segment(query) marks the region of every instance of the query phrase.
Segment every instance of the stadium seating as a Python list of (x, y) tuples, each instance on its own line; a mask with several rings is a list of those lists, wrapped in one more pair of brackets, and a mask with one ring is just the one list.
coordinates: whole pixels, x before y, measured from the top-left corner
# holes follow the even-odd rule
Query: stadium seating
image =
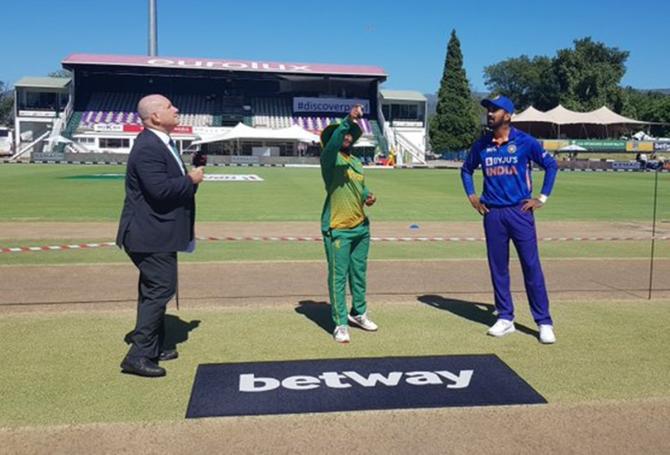
[(253, 98), (251, 104), (253, 115), (252, 122), (252, 126), (277, 129), (290, 127), (292, 124), (292, 107), (290, 99), (276, 98)]
[[(331, 123), (338, 121), (342, 116), (324, 116), (316, 114), (293, 115), (291, 98), (273, 97), (255, 97), (250, 100), (250, 106), (246, 105), (244, 97), (224, 95), (200, 95), (166, 94), (179, 109), (181, 116), (181, 124), (189, 126), (233, 126), (240, 122), (255, 127), (278, 129), (298, 125), (307, 130), (318, 133)], [(135, 109), (143, 93), (95, 92), (91, 95), (83, 110), (78, 112), (79, 121), (75, 124), (79, 130), (93, 129), (96, 124), (118, 125), (142, 123)], [(379, 137), (379, 132), (375, 131), (371, 120), (363, 119), (361, 124), (364, 134)], [(68, 129), (72, 130), (71, 122)]]
[[(99, 92), (92, 95), (82, 114), (79, 129), (91, 129), (96, 124), (140, 124), (141, 120), (135, 109), (143, 94), (137, 93)], [(174, 105), (178, 107), (180, 111), (182, 125), (197, 126), (214, 126), (214, 115), (221, 112), (220, 104), (204, 96), (188, 95), (168, 95)]]
[[(298, 125), (307, 130), (318, 133), (331, 123), (339, 121), (342, 117), (300, 116), (294, 116), (292, 119), (292, 123)], [(359, 123), (365, 135), (371, 135), (373, 132), (370, 120), (364, 118)]]

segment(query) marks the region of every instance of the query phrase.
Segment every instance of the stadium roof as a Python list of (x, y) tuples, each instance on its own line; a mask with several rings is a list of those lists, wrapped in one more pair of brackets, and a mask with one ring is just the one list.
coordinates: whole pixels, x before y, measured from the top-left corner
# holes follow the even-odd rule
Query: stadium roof
[(25, 87), (46, 88), (61, 89), (67, 87), (71, 80), (70, 78), (50, 77), (24, 77), (14, 84), (15, 87)]
[(416, 91), (387, 90), (386, 90), (380, 90), (381, 95), (384, 99), (388, 100), (409, 101), (415, 101), (426, 102), (427, 98), (421, 93)]
[(605, 106), (590, 112), (578, 112), (572, 111), (560, 105), (546, 112), (539, 111), (532, 106), (520, 113), (513, 116), (512, 121), (517, 123), (524, 122), (534, 123), (539, 122), (550, 123), (558, 125), (591, 124), (598, 125), (633, 124), (647, 125), (651, 123), (628, 118), (615, 113)]
[(371, 66), (275, 62), (262, 60), (250, 61), (234, 59), (219, 59), (180, 57), (159, 57), (128, 55), (111, 55), (73, 54), (62, 60), (62, 65), (67, 68), (81, 65), (101, 66), (164, 68), (186, 70), (206, 70), (236, 72), (253, 72), (283, 74), (321, 75), (370, 76), (382, 79), (388, 77), (381, 67)]

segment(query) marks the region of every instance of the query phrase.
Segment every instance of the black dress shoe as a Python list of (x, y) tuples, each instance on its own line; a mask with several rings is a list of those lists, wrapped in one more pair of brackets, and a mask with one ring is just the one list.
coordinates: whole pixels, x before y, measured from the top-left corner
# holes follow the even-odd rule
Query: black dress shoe
[(126, 373), (133, 374), (145, 377), (160, 377), (166, 375), (166, 370), (147, 358), (133, 358), (125, 357), (121, 364), (122, 371)]
[(158, 360), (161, 361), (167, 361), (172, 360), (178, 358), (179, 355), (177, 350), (167, 350), (160, 352), (160, 354)]

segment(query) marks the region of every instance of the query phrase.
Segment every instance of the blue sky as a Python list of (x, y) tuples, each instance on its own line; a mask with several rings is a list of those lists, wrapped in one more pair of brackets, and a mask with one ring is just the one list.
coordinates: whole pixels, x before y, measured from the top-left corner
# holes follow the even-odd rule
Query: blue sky
[[(571, 47), (574, 39), (587, 36), (631, 52), (623, 84), (641, 88), (670, 88), (668, 21), (670, 14), (670, 0), (639, 0), (635, 2), (574, 0), (552, 1), (411, 1), (396, 2), (368, 1), (321, 2), (248, 0), (244, 1), (158, 0), (159, 22), (159, 54), (167, 56), (375, 65), (383, 67), (390, 76), (384, 87), (391, 89), (411, 89), (429, 93), (436, 91), (440, 81), (449, 33), (455, 28), (461, 41), (467, 75), (475, 90), (484, 91), (483, 67), (506, 58), (522, 55), (554, 55), (557, 49)], [(60, 60), (74, 52), (143, 55), (147, 53), (147, 0), (97, 0), (5, 0), (1, 9), (3, 49), (0, 65), (0, 80), (13, 85), (21, 76), (41, 76), (60, 68)]]

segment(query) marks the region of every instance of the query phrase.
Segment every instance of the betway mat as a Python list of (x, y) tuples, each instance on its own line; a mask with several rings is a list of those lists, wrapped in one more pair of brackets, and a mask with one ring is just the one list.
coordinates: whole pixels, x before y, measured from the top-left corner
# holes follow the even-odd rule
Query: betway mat
[(264, 362), (225, 364), (203, 364), (198, 366), (187, 411), (186, 418), (274, 414), (305, 413), (389, 409), (537, 404), (546, 403), (545, 399), (496, 355), (458, 355), (451, 356), (399, 357)]

